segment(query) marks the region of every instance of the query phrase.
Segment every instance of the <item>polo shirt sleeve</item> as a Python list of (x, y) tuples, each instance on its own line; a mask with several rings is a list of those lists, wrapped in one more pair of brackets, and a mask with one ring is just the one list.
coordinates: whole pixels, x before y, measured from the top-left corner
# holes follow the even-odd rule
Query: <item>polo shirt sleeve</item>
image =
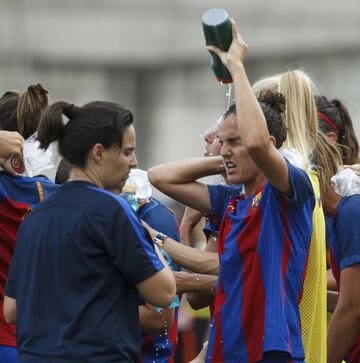
[(150, 236), (143, 226), (126, 201), (119, 200), (116, 212), (112, 214), (111, 226), (109, 231), (110, 236), (106, 243), (107, 250), (112, 259), (115, 266), (123, 275), (128, 282), (132, 284), (137, 284), (145, 280), (161, 270), (164, 266), (156, 254), (152, 240)]
[(359, 221), (360, 211), (360, 207), (356, 203), (349, 201), (351, 202), (345, 204), (338, 212), (336, 218), (336, 243), (338, 244), (339, 258), (339, 263), (340, 271), (347, 267), (360, 263), (360, 225)]

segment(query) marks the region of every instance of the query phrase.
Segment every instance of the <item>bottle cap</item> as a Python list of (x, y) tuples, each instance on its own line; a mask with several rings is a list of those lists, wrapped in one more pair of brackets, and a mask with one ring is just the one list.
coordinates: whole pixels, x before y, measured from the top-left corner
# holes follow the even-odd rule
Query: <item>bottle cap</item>
[(210, 9), (205, 12), (202, 17), (202, 22), (207, 25), (210, 26), (216, 26), (221, 24), (226, 21), (229, 17), (228, 13), (223, 9), (219, 8), (214, 8), (216, 9)]

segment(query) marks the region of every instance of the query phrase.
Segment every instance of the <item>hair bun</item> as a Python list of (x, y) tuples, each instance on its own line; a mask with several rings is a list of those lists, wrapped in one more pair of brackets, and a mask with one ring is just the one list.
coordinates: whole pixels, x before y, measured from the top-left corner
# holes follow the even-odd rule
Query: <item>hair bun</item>
[(70, 118), (74, 117), (74, 113), (78, 108), (78, 107), (74, 105), (76, 104), (69, 104), (68, 106), (63, 109), (63, 113), (68, 119), (72, 119)]
[(281, 114), (284, 114), (286, 109), (286, 102), (285, 98), (281, 93), (277, 92), (273, 92), (270, 90), (265, 90), (260, 93), (260, 94), (258, 98), (258, 101), (266, 104), (270, 107), (275, 111)]

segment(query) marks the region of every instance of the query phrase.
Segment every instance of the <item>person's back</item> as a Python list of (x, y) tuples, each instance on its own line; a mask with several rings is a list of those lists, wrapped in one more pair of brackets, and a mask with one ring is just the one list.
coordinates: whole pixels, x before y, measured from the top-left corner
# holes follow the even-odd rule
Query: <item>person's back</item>
[(34, 207), (56, 189), (56, 185), (45, 177), (34, 177), (34, 178), (11, 175), (5, 172), (0, 172), (0, 228), (1, 242), (0, 265), (0, 344), (5, 346), (16, 347), (16, 343), (15, 334), (16, 330), (15, 325), (11, 325), (5, 322), (3, 315), (3, 296), (5, 285), (8, 275), (8, 271), (11, 259), (14, 251), (17, 232), (21, 223)]
[(326, 362), (326, 356), (326, 295), (322, 292), (326, 291), (326, 257), (325, 228), (324, 213), (321, 206), (319, 181), (315, 171), (309, 171), (308, 173), (314, 192), (316, 200), (312, 216), (312, 231), (308, 261), (307, 270), (304, 281), (303, 294), (300, 304), (300, 309), (302, 332), (302, 339), (307, 362)]
[[(137, 234), (145, 234), (134, 222), (135, 218), (128, 206), (110, 194), (89, 183), (81, 181), (73, 181), (65, 184), (31, 214), (20, 229), (17, 248), (22, 253), (17, 255), (15, 276), (20, 275), (15, 284), (18, 314), (17, 319), (19, 332), (17, 336), (20, 362), (81, 362), (134, 361), (138, 360), (139, 327), (135, 284), (145, 276), (162, 267), (157, 260), (151, 260), (153, 264), (147, 265), (149, 258), (143, 246), (139, 244)], [(129, 242), (137, 252), (137, 259), (125, 249)], [(120, 231), (127, 241), (117, 239)], [(20, 268), (28, 272), (25, 275), (19, 273)]]

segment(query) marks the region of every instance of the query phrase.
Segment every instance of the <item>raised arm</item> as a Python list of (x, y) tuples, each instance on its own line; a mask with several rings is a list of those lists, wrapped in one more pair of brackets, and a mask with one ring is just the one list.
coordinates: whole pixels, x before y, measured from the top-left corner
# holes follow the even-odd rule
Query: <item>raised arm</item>
[(215, 156), (213, 157), (205, 157), (172, 162), (156, 166), (149, 169), (148, 174), (149, 179), (152, 184), (163, 193), (184, 204), (202, 212), (210, 212), (211, 206), (207, 185), (196, 181), (205, 176), (218, 174), (224, 171), (223, 161), (221, 156)]
[(342, 270), (340, 280), (340, 288), (338, 301), (332, 318), (330, 322), (328, 333), (328, 339), (327, 343), (328, 347), (327, 353), (328, 359), (328, 363), (341, 363), (348, 353), (351, 347), (354, 343), (357, 335), (360, 331), (360, 264), (356, 264)]
[(248, 47), (239, 34), (234, 20), (232, 18), (232, 33), (233, 39), (228, 52), (224, 52), (212, 45), (207, 48), (218, 55), (223, 63), (228, 69), (232, 76), (234, 83), (237, 117), (237, 123), (242, 142), (250, 156), (267, 180), (280, 191), (289, 194), (291, 190), (289, 182), (288, 170), (286, 162), (280, 153), (276, 150), (274, 140), (269, 134), (265, 118), (262, 110), (252, 89), (247, 77), (244, 66), (244, 60)]

